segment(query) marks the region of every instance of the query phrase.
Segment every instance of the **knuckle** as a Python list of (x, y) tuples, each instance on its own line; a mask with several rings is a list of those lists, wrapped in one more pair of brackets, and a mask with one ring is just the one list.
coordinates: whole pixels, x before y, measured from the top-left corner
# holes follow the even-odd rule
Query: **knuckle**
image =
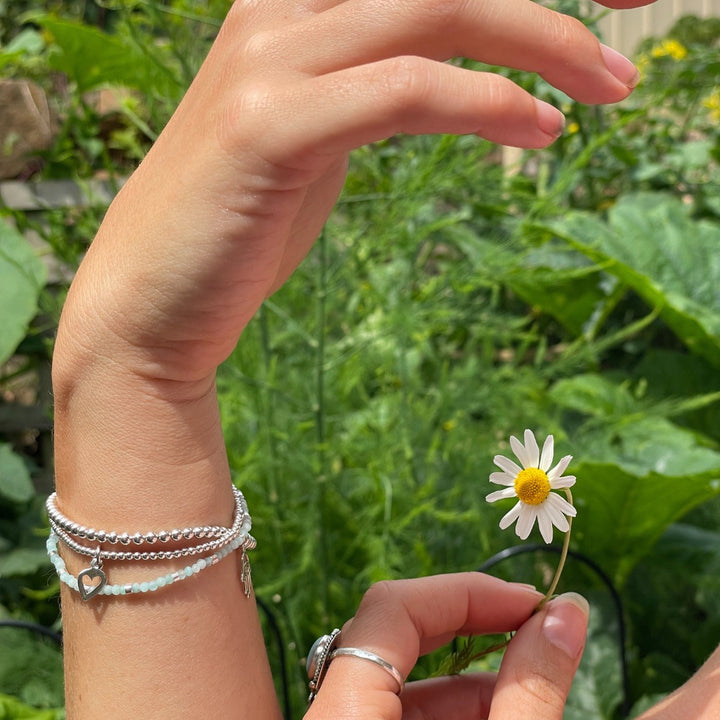
[(276, 33), (270, 30), (258, 30), (250, 35), (243, 44), (239, 59), (243, 67), (249, 68), (266, 63), (277, 55), (279, 44), (278, 37)]
[(443, 24), (452, 22), (460, 14), (467, 4), (467, 0), (424, 0), (422, 8), (427, 17), (434, 22), (439, 22)]
[(550, 39), (556, 50), (561, 57), (568, 57), (578, 55), (578, 39), (591, 35), (586, 26), (578, 19), (564, 14), (554, 13), (551, 17)]
[(425, 64), (421, 58), (412, 56), (400, 56), (388, 61), (388, 66), (382, 69), (382, 77), (377, 86), (381, 88), (391, 102), (403, 107), (422, 103), (429, 90)]
[(385, 605), (393, 602), (394, 590), (394, 582), (389, 580), (384, 580), (372, 584), (365, 593), (360, 606), (368, 606)]
[(550, 674), (540, 667), (535, 666), (523, 669), (516, 677), (517, 683), (525, 694), (529, 697), (535, 712), (541, 714), (540, 709), (542, 708), (556, 713), (564, 708), (566, 700), (566, 693), (550, 675)]

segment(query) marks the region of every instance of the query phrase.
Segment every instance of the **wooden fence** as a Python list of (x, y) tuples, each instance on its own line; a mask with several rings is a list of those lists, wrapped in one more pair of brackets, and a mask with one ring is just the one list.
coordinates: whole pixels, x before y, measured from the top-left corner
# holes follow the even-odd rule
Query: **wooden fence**
[(639, 41), (645, 37), (662, 35), (683, 15), (693, 14), (702, 17), (720, 16), (720, 0), (658, 0), (652, 5), (635, 9), (611, 11), (600, 23), (604, 40), (607, 44), (632, 57)]

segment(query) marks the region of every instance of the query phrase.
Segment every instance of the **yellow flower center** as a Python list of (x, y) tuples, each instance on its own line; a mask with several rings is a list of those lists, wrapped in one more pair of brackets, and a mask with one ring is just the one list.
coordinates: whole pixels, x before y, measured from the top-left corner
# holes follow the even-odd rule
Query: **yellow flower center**
[(514, 487), (517, 497), (524, 503), (532, 505), (538, 505), (545, 501), (549, 494), (551, 489), (550, 482), (546, 473), (542, 470), (538, 468), (526, 468), (519, 473), (516, 478), (514, 483)]

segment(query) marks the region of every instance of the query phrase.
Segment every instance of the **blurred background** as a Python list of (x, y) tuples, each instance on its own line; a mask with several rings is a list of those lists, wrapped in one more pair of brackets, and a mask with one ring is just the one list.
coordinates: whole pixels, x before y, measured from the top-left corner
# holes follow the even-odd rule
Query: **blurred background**
[[(252, 509), (259, 546), (254, 553), (254, 578), (286, 717), (301, 718), (306, 698), (303, 657), (314, 638), (351, 616), (365, 588), (374, 580), (483, 568), (509, 579), (546, 585), (558, 559), (551, 549), (524, 546), (497, 525), (506, 508), (485, 503), (494, 454), (509, 454), (508, 437), (527, 428), (556, 438), (557, 456), (572, 454), (578, 515), (560, 591), (582, 591), (593, 604), (591, 636), (566, 715), (571, 720), (616, 720), (634, 715), (689, 677), (719, 642), (720, 625), (720, 21), (712, 0), (661, 0), (653, 7), (619, 13), (579, 0), (546, 3), (580, 18), (606, 41), (634, 57), (643, 79), (631, 99), (603, 108), (580, 105), (534, 76), (498, 69), (566, 113), (567, 131), (551, 148), (540, 152), (500, 148), (475, 137), (398, 137), (355, 152), (344, 194), (310, 257), (281, 292), (268, 300), (219, 374), (219, 388), (231, 465)], [(225, 0), (91, 0), (71, 2), (0, 2), (0, 718), (63, 718), (58, 583), (45, 554), (44, 498), (52, 489), (52, 401), (49, 374), (54, 332), (67, 288), (109, 202), (160, 132), (205, 55), (230, 3)], [(441, 657), (424, 658), (415, 677), (433, 672)]]

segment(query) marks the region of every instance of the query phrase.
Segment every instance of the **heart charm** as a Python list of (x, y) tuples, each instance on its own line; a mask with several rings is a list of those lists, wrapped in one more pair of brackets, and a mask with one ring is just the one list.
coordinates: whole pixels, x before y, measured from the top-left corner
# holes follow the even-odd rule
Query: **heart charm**
[[(100, 568), (94, 567), (89, 567), (79, 573), (77, 578), (78, 584), (78, 590), (84, 602), (89, 600), (100, 592), (107, 582), (107, 578), (104, 572)], [(85, 579), (90, 581), (87, 585)]]

